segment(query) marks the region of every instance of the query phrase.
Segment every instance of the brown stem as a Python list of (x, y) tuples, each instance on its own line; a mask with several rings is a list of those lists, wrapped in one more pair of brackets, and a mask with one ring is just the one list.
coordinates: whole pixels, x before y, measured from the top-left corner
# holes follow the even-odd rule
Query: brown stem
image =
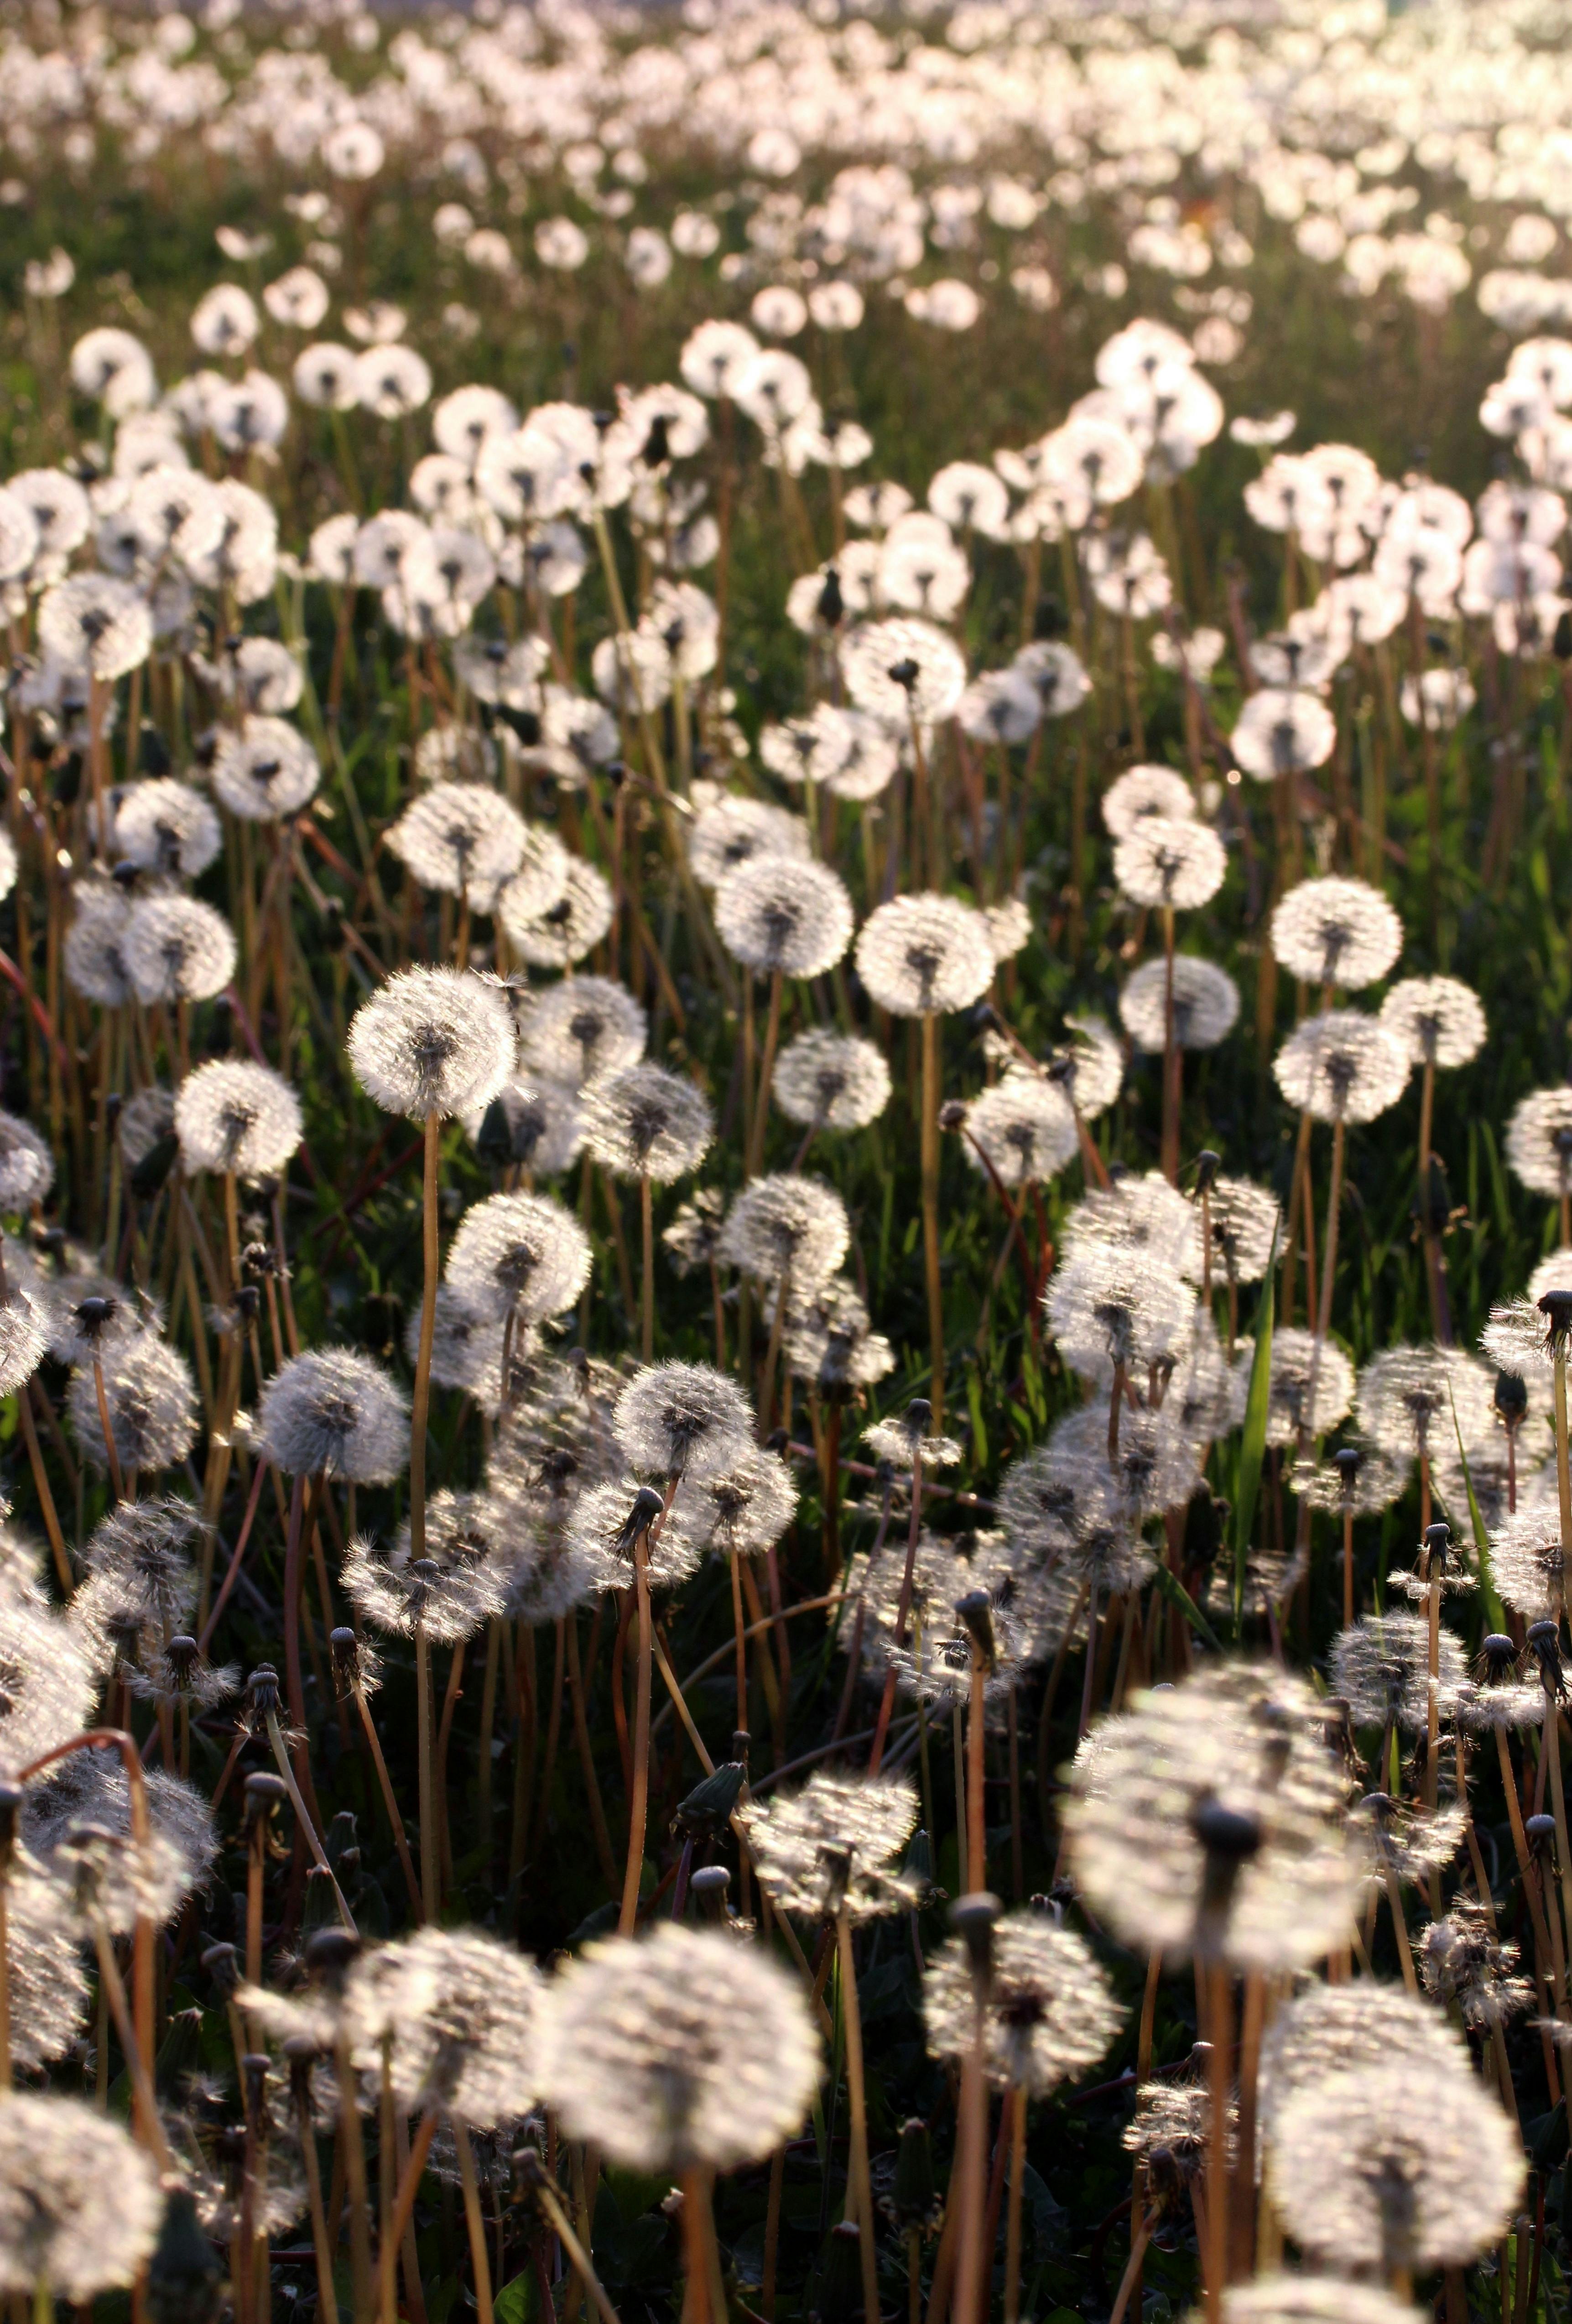
[[(425, 1117), (423, 1148), (423, 1304), (412, 1398), (409, 1472), (410, 1563), (425, 1557), (427, 1431), (437, 1300), (439, 1282), (438, 1187), (440, 1163), (440, 1117), (434, 1110)], [(422, 1846), (426, 1839), (423, 1816)]]

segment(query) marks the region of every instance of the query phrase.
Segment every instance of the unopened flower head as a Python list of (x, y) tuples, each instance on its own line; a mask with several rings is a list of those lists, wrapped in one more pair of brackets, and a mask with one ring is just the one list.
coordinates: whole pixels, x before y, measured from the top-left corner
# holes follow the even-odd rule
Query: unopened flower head
[(657, 1184), (667, 1184), (695, 1170), (713, 1140), (714, 1119), (704, 1095), (691, 1080), (652, 1064), (633, 1065), (592, 1083), (584, 1092), (585, 1144), (601, 1166), (621, 1176), (646, 1177)]
[(184, 1168), (189, 1174), (206, 1170), (253, 1179), (280, 1176), (300, 1144), (304, 1122), (299, 1097), (281, 1075), (264, 1065), (222, 1058), (200, 1066), (184, 1079), (176, 1096), (173, 1120)]
[(804, 1998), (795, 1979), (757, 1948), (738, 1946), (726, 1933), (663, 1922), (644, 1940), (620, 1939), (590, 1947), (563, 1971), (538, 2006), (537, 2060), (541, 2095), (558, 2110), (570, 2135), (593, 2140), (609, 2157), (628, 2168), (665, 2172), (727, 2168), (762, 2159), (799, 2129), (818, 2082), (819, 2050)]
[[(1042, 1912), (1019, 1910), (1000, 1919), (993, 1930), (986, 2014), (987, 2071), (994, 2087), (1019, 2089), (1036, 2099), (1046, 2096), (1062, 2080), (1083, 2073), (1103, 2058), (1126, 2016), (1104, 1972), (1083, 1938)], [(972, 2048), (976, 2016), (975, 1983), (963, 1940), (951, 1937), (930, 1960), (924, 1980), (923, 2006), (929, 2052), (958, 2067), (963, 2066)]]
[(860, 1130), (884, 1111), (893, 1089), (889, 1069), (878, 1046), (861, 1037), (811, 1028), (782, 1047), (775, 1064), (771, 1085), (773, 1099), (786, 1118), (802, 1125), (839, 1130)]
[(874, 909), (858, 936), (855, 954), (858, 974), (873, 1001), (890, 1014), (903, 1017), (953, 1013), (978, 1001), (994, 979), (994, 955), (982, 916), (952, 899), (932, 893), (897, 897)]
[(1090, 1771), (1078, 1781), (1068, 1816), (1072, 1865), (1092, 1907), (1127, 1943), (1263, 1969), (1307, 1964), (1346, 1939), (1355, 1896), (1356, 1865), (1340, 1826), (1343, 1782), (1316, 1730), (1314, 1699), (1300, 1682), (1279, 1671), (1236, 1663), (1196, 1675), (1170, 1691), (1147, 1693), (1108, 1726)]
[(474, 975), (445, 969), (409, 968), (399, 972), (359, 1008), (349, 1028), (347, 1047), (351, 1065), (362, 1086), (382, 1110), (416, 1119), (464, 1112), (488, 1102), (511, 1077), (517, 1052), (512, 1023), (503, 994)]
[(716, 888), (714, 909), (717, 930), (732, 956), (756, 973), (806, 978), (823, 974), (842, 957), (851, 940), (853, 919), (850, 899), (841, 879), (825, 865), (781, 855), (758, 855), (727, 874)]
[(363, 1483), (387, 1481), (399, 1473), (409, 1458), (409, 1412), (404, 1397), (391, 1376), (370, 1359), (349, 1350), (310, 1351), (287, 1362), (263, 1389), (258, 1417), (260, 1439), (285, 1475), (306, 1477), (326, 1474)]
[(1398, 1101), (1409, 1080), (1410, 1067), (1406, 1051), (1377, 1019), (1355, 1010), (1336, 1010), (1304, 1019), (1286, 1039), (1273, 1062), (1273, 1074), (1287, 1102), (1321, 1121), (1362, 1124), (1373, 1120)]
[(721, 1257), (767, 1284), (789, 1279), (794, 1287), (804, 1291), (835, 1273), (846, 1254), (850, 1241), (850, 1225), (842, 1198), (821, 1180), (795, 1173), (777, 1173), (755, 1179), (735, 1198), (717, 1247)]

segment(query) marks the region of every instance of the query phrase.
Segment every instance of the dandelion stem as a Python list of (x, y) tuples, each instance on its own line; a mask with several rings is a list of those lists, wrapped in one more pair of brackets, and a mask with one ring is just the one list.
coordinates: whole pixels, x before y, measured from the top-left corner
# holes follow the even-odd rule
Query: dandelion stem
[(403, 1821), (399, 1810), (378, 1733), (363, 1685), (357, 1681), (354, 1687), (354, 1699), (371, 1753), (406, 1882), (416, 1925), (419, 1925), (424, 1918), (423, 1903)]
[[(438, 1281), (438, 1185), (440, 1165), (440, 1116), (434, 1110), (426, 1115), (424, 1126), (423, 1194), (423, 1304), (412, 1398), (409, 1471), (410, 1563), (425, 1557), (427, 1428)], [(422, 1816), (422, 1845), (424, 1849), (426, 1817)]]
[(878, 2310), (874, 2222), (869, 2158), (863, 2046), (850, 1914), (843, 1900), (837, 1914), (836, 1934), (844, 2029), (850, 2124), (850, 2171), (845, 2218), (856, 2218), (860, 2227), (860, 2255), (865, 2315), (868, 2324), (877, 2324)]
[(654, 1345), (654, 1248), (652, 1182), (647, 1171), (639, 1178), (642, 1249), (641, 1314), (641, 1358), (645, 1365), (652, 1363)]
[[(648, 1575), (649, 1535), (641, 1532), (633, 1544), (639, 1638), (633, 1748), (633, 1775), (630, 1801), (628, 1852), (618, 1927), (620, 1935), (631, 1936), (636, 1925), (644, 1856), (648, 1796), (648, 1766), (653, 1657), (653, 1629)], [(668, 1485), (657, 1526), (663, 1522), (677, 1486), (675, 1478)]]
[(1232, 2060), (1232, 1981), (1230, 1969), (1225, 1962), (1212, 1962), (1207, 1971), (1209, 2054), (1208, 2138), (1206, 2183), (1206, 2231), (1203, 2243), (1207, 2324), (1221, 2324), (1222, 2302), (1227, 2271), (1227, 2116)]
[(471, 2143), (465, 2123), (456, 2115), (450, 2117), (459, 2167), (463, 2198), (474, 2282), (475, 2302), (479, 2324), (493, 2324), (492, 2286), (487, 2251), (485, 2230)]
[(931, 1400), (934, 1431), (942, 1431), (944, 1398), (944, 1322), (941, 1275), (938, 1207), (939, 1175), (939, 1074), (937, 1019), (931, 1010), (922, 1016), (921, 1172), (924, 1235), (932, 1359)]
[(421, 1886), (425, 1921), (434, 1921), (438, 1912), (437, 1833), (434, 1808), (434, 1788), (430, 1647), (424, 1620), (417, 1620), (415, 1627), (418, 1733), (418, 1787)]
[(1010, 2128), (1009, 2176), (1007, 2227), (1004, 2307), (1005, 2324), (1019, 2324), (1024, 2176), (1026, 2156), (1027, 2095), (1024, 2086), (1012, 2087), (1007, 2101)]

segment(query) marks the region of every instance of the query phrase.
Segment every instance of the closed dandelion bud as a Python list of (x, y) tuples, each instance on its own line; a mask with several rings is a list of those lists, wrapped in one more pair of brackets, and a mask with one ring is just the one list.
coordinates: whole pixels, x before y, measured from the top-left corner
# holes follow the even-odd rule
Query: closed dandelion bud
[(308, 1938), (304, 1950), (307, 1970), (330, 1992), (338, 1992), (346, 1975), (362, 1953), (360, 1939), (341, 1926), (320, 1928)]
[(961, 1941), (974, 1980), (985, 1989), (991, 1975), (994, 1948), (994, 1932), (1004, 1911), (1000, 1900), (989, 1892), (979, 1891), (964, 1894), (950, 1906), (949, 1923)]
[(892, 2205), (896, 2223), (905, 2229), (929, 2227), (936, 2207), (936, 2183), (931, 2139), (926, 2122), (917, 2116), (904, 2122), (899, 2135)]
[(862, 2310), (860, 2233), (858, 2223), (845, 2219), (831, 2228), (825, 2237), (808, 2314), (819, 2324), (851, 2324)]
[(244, 1786), (245, 1821), (248, 1831), (254, 1831), (268, 1821), (278, 1808), (289, 1801), (289, 1788), (280, 1776), (267, 1771), (256, 1771), (246, 1777)]
[(1554, 1815), (1541, 1812), (1525, 1819), (1524, 1831), (1531, 1854), (1543, 1864), (1548, 1873), (1553, 1877), (1558, 1875), (1556, 1849), (1556, 1830)]
[(229, 1999), (238, 1989), (243, 1978), (239, 1956), (234, 1944), (225, 1942), (207, 1947), (200, 1957), (200, 1964), (212, 1981), (216, 1993), (221, 2000)]
[(682, 1839), (715, 1839), (726, 1831), (746, 1780), (746, 1767), (740, 1759), (721, 1764), (681, 1801), (674, 1816), (672, 1829)]
[[(247, 1695), (250, 1711), (259, 1722), (264, 1721), (269, 1715), (277, 1715), (280, 1705), (280, 1683), (277, 1671), (271, 1665), (263, 1664), (254, 1667), (247, 1679)], [(267, 1778), (275, 1783), (279, 1778)]]
[(987, 1590), (970, 1592), (956, 1601), (954, 1610), (966, 1630), (977, 1655), (985, 1669), (992, 1669), (996, 1652), (991, 1599)]
[(215, 2248), (202, 2230), (194, 2198), (188, 2190), (179, 2186), (169, 2192), (159, 2234), (143, 2282), (142, 2304), (149, 2324), (215, 2324), (225, 2305), (226, 2269)]

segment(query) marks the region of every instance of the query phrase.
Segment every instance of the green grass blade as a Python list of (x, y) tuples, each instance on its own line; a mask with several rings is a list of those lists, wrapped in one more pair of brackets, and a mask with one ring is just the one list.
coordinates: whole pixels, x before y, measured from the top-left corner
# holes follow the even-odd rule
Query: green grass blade
[(1175, 1575), (1159, 1560), (1155, 1569), (1154, 1578), (1157, 1588), (1181, 1613), (1206, 1645), (1220, 1655), (1225, 1650), (1205, 1617)]
[(1246, 1563), (1264, 1461), (1268, 1415), (1274, 1311), (1274, 1274), (1277, 1254), (1276, 1229), (1257, 1306), (1254, 1328), (1255, 1345), (1238, 1465), (1236, 1498), (1232, 1517), (1234, 1552), (1233, 1615), (1236, 1641), (1242, 1628)]
[(1488, 1536), (1475, 1496), (1456, 1410), (1455, 1398), (1448, 1380), (1448, 1395), (1476, 1554), (1480, 1591), (1493, 1630), (1500, 1634), (1506, 1627), (1503, 1609), (1495, 1590), (1490, 1561)]

